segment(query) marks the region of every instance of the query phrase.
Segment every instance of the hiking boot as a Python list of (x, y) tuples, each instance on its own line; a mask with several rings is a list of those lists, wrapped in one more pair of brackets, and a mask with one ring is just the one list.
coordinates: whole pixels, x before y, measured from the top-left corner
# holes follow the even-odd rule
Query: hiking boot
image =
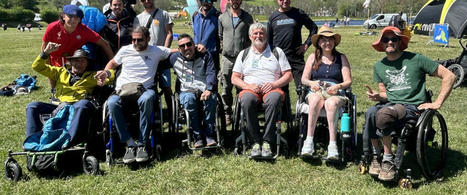
[(261, 152), (260, 145), (257, 143), (255, 143), (252, 148), (250, 154), (251, 157), (257, 157), (261, 156)]
[(301, 151), (301, 155), (306, 156), (312, 156), (314, 152), (314, 145), (313, 140), (306, 139), (303, 144), (302, 150)]
[(269, 143), (265, 142), (263, 142), (261, 154), (262, 157), (271, 157), (272, 155), (272, 153)]
[(126, 150), (125, 154), (123, 158), (123, 163), (127, 164), (130, 163), (134, 162), (136, 159), (136, 155), (135, 157), (136, 152), (136, 148), (134, 147), (127, 147)]
[(210, 137), (207, 137), (206, 140), (206, 145), (209, 146), (213, 146), (217, 145), (217, 143), (214, 138)]
[(395, 170), (395, 166), (393, 162), (389, 161), (383, 161), (382, 163), (381, 170), (378, 175), (378, 179), (382, 181), (390, 181), (394, 180), (396, 172)]
[(381, 170), (381, 164), (378, 160), (378, 156), (377, 155), (373, 155), (373, 158), (369, 167), (369, 169), (368, 173), (371, 175), (375, 176), (379, 175), (379, 174)]
[(204, 144), (202, 140), (200, 139), (198, 140), (194, 143), (194, 148), (200, 148), (204, 146)]
[(225, 122), (227, 126), (231, 124), (231, 116), (227, 114), (225, 116)]
[(144, 162), (148, 160), (149, 158), (149, 156), (145, 146), (139, 146), (137, 150), (136, 157), (136, 161), (139, 162)]
[(327, 160), (335, 161), (339, 160), (339, 155), (337, 147), (337, 145), (333, 144), (335, 145), (328, 145), (328, 151)]

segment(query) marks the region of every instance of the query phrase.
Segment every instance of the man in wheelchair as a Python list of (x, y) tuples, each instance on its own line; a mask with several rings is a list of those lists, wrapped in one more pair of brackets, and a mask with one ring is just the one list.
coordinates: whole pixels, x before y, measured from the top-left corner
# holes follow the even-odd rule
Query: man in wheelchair
[[(252, 43), (252, 46), (240, 52), (233, 68), (232, 83), (242, 91), (237, 95), (241, 103), (241, 107), (245, 114), (247, 123), (248, 132), (254, 143), (251, 152), (251, 157), (271, 157), (272, 155), (270, 144), (274, 142), (274, 133), (276, 130), (275, 122), (277, 121), (281, 102), (285, 100), (285, 95), (281, 88), (289, 83), (292, 79), (291, 68), (283, 51), (279, 48), (271, 48), (266, 41), (266, 26), (260, 23), (255, 23), (250, 26), (249, 33), (249, 37)], [(264, 134), (261, 138), (260, 134), (258, 118), (258, 106), (264, 103), (266, 104), (265, 113), (266, 122)], [(244, 60), (242, 58), (244, 52), (248, 52)], [(279, 54), (277, 59), (274, 53)]]
[[(213, 146), (218, 145), (214, 136), (215, 115), (217, 103), (216, 97), (213, 93), (213, 90), (216, 90), (217, 80), (215, 71), (213, 58), (209, 52), (202, 53), (197, 51), (191, 36), (187, 34), (180, 34), (178, 41), (178, 51), (170, 56), (170, 65), (174, 68), (177, 78), (180, 83), (180, 94), (179, 96), (180, 102), (189, 114), (190, 127), (194, 133), (194, 147), (199, 148), (205, 146)], [(200, 113), (204, 111), (204, 118), (202, 119)]]
[[(56, 89), (56, 96), (61, 101), (60, 105), (51, 104), (40, 102), (33, 102), (29, 104), (26, 109), (26, 140), (24, 145), (26, 150), (40, 151), (45, 150), (59, 150), (63, 148), (71, 147), (84, 141), (87, 136), (88, 125), (95, 107), (85, 96), (91, 94), (96, 85), (102, 86), (114, 77), (104, 80), (99, 80), (95, 78), (96, 72), (88, 71), (88, 56), (86, 52), (80, 49), (76, 50), (72, 56), (67, 57), (72, 68), (66, 68), (69, 66), (56, 67), (46, 64), (46, 60), (52, 52), (58, 50), (61, 45), (53, 42), (49, 42), (41, 53), (32, 64), (32, 68), (39, 73), (57, 82)], [(71, 122), (64, 117), (65, 123), (57, 122), (58, 119), (47, 123), (43, 126), (43, 120), (45, 115), (52, 117), (57, 113), (65, 106), (68, 108), (68, 114), (72, 117)], [(61, 128), (65, 129), (60, 140), (55, 139), (50, 143), (41, 142), (46, 134), (42, 130), (55, 130)], [(97, 74), (106, 73), (103, 71), (99, 71)], [(38, 136), (42, 137), (39, 143)], [(46, 139), (54, 139), (53, 136)], [(54, 142), (59, 144), (50, 144)]]
[[(115, 94), (109, 97), (107, 104), (110, 115), (115, 121), (115, 125), (120, 138), (121, 142), (127, 144), (127, 148), (123, 160), (124, 163), (130, 163), (135, 161), (140, 162), (148, 161), (149, 157), (146, 147), (149, 142), (149, 136), (151, 121), (151, 116), (154, 110), (154, 103), (156, 100), (156, 93), (154, 89), (154, 78), (159, 62), (165, 59), (169, 56), (170, 52), (169, 48), (148, 45), (150, 38), (148, 29), (144, 27), (138, 26), (132, 33), (132, 44), (122, 47), (115, 56), (106, 66), (104, 70), (113, 70), (121, 65), (121, 71), (116, 81)], [(124, 112), (129, 111), (124, 109), (132, 108), (137, 107), (139, 111), (139, 136), (136, 144), (131, 136), (125, 121)], [(108, 74), (98, 74), (99, 78), (104, 79), (108, 77)]]
[[(450, 93), (455, 76), (443, 66), (435, 62), (420, 54), (404, 51), (408, 47), (409, 38), (401, 33), (399, 29), (395, 27), (385, 27), (381, 32), (378, 40), (372, 44), (375, 50), (386, 53), (386, 57), (376, 63), (373, 71), (374, 77), (374, 81), (378, 83), (379, 91), (374, 91), (367, 85), (367, 95), (370, 100), (380, 103), (369, 108), (365, 116), (363, 152), (369, 153), (368, 139), (371, 139), (373, 155), (369, 169), (369, 175), (378, 176), (378, 179), (384, 181), (390, 181), (394, 180), (397, 173), (393, 154), (391, 149), (392, 137), (397, 134), (404, 122), (411, 120), (416, 121), (423, 110), (430, 109), (439, 109)], [(437, 77), (442, 79), (441, 90), (436, 100), (432, 103), (427, 103), (426, 90), (425, 86), (426, 74)], [(381, 162), (380, 159), (380, 151), (378, 141), (378, 137), (382, 137), (384, 152)]]

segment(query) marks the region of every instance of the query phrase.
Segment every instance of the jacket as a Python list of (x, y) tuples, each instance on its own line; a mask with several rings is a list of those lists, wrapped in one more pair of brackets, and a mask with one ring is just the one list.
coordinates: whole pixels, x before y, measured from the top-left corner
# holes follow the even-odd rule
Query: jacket
[(217, 84), (217, 80), (214, 68), (214, 63), (211, 56), (209, 52), (202, 53), (196, 52), (194, 60), (189, 60), (184, 57), (180, 52), (176, 52), (170, 56), (170, 63), (173, 67), (181, 84), (181, 91), (193, 92), (209, 90), (214, 90)]
[(193, 13), (193, 30), (194, 36), (193, 36), (195, 44), (203, 44), (209, 52), (213, 53), (213, 55), (219, 51), (219, 39), (217, 35), (218, 31), (218, 19), (219, 13), (214, 7), (209, 10), (205, 17), (200, 11)]
[(246, 11), (242, 10), (237, 24), (233, 26), (232, 18), (233, 18), (232, 14), (230, 10), (225, 10), (227, 11), (220, 15), (219, 19), (219, 23), (218, 27), (219, 29), (218, 33), (222, 47), (222, 55), (228, 57), (232, 59), (236, 58), (239, 52), (244, 49), (250, 46), (251, 42), (249, 39), (249, 26), (253, 23), (253, 19), (251, 15)]
[(131, 44), (132, 39), (131, 34), (133, 27), (133, 22), (134, 18), (130, 16), (129, 12), (124, 8), (121, 18), (116, 16), (110, 12), (106, 12), (107, 24), (103, 31), (102, 35), (109, 43), (111, 47), (113, 52), (116, 53), (121, 47), (126, 45)]

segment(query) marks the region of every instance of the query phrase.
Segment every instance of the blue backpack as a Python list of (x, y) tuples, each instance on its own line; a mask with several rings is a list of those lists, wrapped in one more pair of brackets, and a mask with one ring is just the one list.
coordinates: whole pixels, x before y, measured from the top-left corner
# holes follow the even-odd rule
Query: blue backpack
[(0, 96), (10, 96), (16, 94), (28, 94), (33, 89), (35, 89), (37, 80), (36, 81), (36, 76), (31, 76), (27, 74), (19, 74), (21, 75), (17, 78), (11, 83), (7, 85), (0, 88)]
[(15, 88), (22, 87), (26, 87), (30, 90), (34, 89), (36, 86), (36, 81), (37, 83), (36, 76), (31, 76), (27, 74), (20, 74), (20, 76), (14, 81), (16, 84)]

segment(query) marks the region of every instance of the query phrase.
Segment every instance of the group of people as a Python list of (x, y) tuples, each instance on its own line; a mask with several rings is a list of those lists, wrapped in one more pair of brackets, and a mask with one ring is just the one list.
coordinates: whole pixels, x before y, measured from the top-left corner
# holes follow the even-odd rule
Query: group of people
[[(325, 25), (319, 29), (304, 11), (291, 6), (291, 0), (277, 0), (279, 8), (270, 15), (267, 26), (253, 21), (252, 15), (240, 8), (243, 0), (229, 0), (230, 8), (221, 14), (213, 7), (214, 0), (200, 0), (200, 8), (193, 16), (193, 37), (187, 34), (179, 35), (177, 49), (170, 49), (173, 36), (173, 23), (166, 11), (154, 7), (154, 0), (139, 0), (145, 10), (135, 17), (130, 14), (124, 0), (110, 0), (110, 11), (106, 12), (108, 23), (104, 36), (106, 40), (80, 22), (84, 14), (76, 5), (65, 6), (59, 20), (49, 25), (43, 39), (42, 51), (33, 64), (33, 68), (50, 79), (54, 94), (60, 101), (72, 104), (75, 109), (69, 132), (71, 137), (83, 130), (87, 115), (92, 106), (85, 98), (85, 94), (91, 94), (94, 86), (106, 84), (115, 79), (115, 94), (109, 97), (107, 105), (121, 140), (128, 147), (122, 161), (126, 163), (147, 161), (149, 156), (146, 149), (150, 124), (150, 118), (156, 97), (156, 73), (161, 79), (159, 84), (166, 97), (171, 95), (170, 67), (174, 70), (180, 85), (180, 103), (189, 111), (190, 127), (194, 132), (194, 148), (216, 145), (218, 140), (214, 137), (215, 109), (218, 103), (224, 104), (227, 124), (231, 121), (233, 96), (232, 89), (236, 86), (241, 108), (246, 115), (248, 135), (253, 143), (250, 156), (268, 157), (272, 155), (271, 144), (275, 144), (273, 136), (280, 106), (289, 93), (288, 83), (294, 80), (296, 86), (309, 86), (305, 100), (309, 103), (308, 130), (302, 151), (302, 155), (313, 155), (315, 126), (321, 110), (326, 110), (329, 132), (328, 159), (337, 159), (339, 155), (336, 142), (338, 109), (348, 101), (343, 92), (352, 85), (350, 62), (346, 56), (336, 49), (343, 37)], [(368, 88), (367, 95), (369, 99), (379, 103), (369, 109), (365, 116), (364, 134), (370, 138), (374, 155), (369, 174), (378, 174), (381, 180), (391, 180), (395, 173), (391, 148), (391, 138), (398, 123), (408, 118), (417, 117), (423, 109), (439, 109), (451, 91), (454, 75), (444, 67), (421, 55), (405, 51), (408, 46), (409, 38), (405, 36), (396, 27), (387, 27), (382, 30), (378, 39), (373, 45), (376, 51), (385, 52), (386, 56), (374, 65), (374, 81), (378, 83), (378, 91)], [(125, 104), (130, 104), (117, 93), (127, 85), (135, 82), (143, 85), (144, 91), (134, 103), (139, 109), (139, 133), (137, 138), (132, 137), (125, 121)], [(41, 132), (40, 114), (52, 112), (58, 106), (50, 104), (34, 102), (27, 106), (27, 136)], [(110, 60), (102, 70), (90, 71), (87, 54), (79, 48), (86, 42), (93, 42), (100, 46)], [(425, 90), (425, 74), (442, 78), (442, 87), (437, 99), (432, 103), (426, 103)], [(265, 135), (260, 135), (257, 105), (265, 103)], [(213, 94), (217, 92), (218, 78), (220, 82), (222, 102), (217, 102)], [(384, 154), (381, 160), (378, 138), (383, 137)], [(303, 25), (310, 31), (304, 42), (301, 35)], [(304, 54), (311, 45), (315, 48), (305, 62)], [(120, 74), (116, 78), (116, 69), (120, 69)], [(384, 120), (377, 118), (385, 114)]]

